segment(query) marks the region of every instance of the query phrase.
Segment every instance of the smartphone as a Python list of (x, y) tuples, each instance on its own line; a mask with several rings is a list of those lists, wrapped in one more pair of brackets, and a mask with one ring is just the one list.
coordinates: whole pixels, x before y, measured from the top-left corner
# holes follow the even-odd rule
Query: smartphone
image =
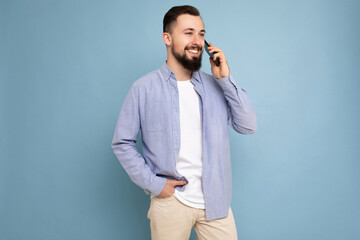
[[(216, 51), (212, 53), (209, 53), (209, 50), (207, 49), (209, 46), (208, 42), (205, 40), (205, 49), (209, 56), (213, 59), (213, 54), (218, 52), (216, 52)], [(219, 58), (216, 58), (215, 62), (216, 66), (220, 66), (220, 63)]]

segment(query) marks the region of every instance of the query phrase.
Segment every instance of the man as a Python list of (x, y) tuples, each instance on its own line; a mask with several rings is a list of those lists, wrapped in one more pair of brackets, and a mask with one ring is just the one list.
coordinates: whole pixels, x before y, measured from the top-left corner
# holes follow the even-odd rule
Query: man
[[(190, 5), (172, 7), (164, 16), (163, 25), (163, 39), (167, 49), (167, 60), (160, 69), (149, 73), (134, 82), (123, 104), (117, 123), (112, 143), (112, 149), (133, 182), (142, 188), (147, 194), (151, 194), (151, 201), (148, 216), (150, 223), (152, 240), (184, 240), (189, 238), (193, 227), (199, 239), (211, 239), (232, 240), (237, 238), (237, 232), (230, 205), (232, 197), (232, 182), (228, 125), (241, 134), (250, 134), (255, 132), (257, 128), (256, 117), (246, 91), (239, 87), (230, 73), (226, 58), (221, 49), (210, 44), (209, 51), (215, 55), (210, 60), (212, 75), (200, 71), (202, 53), (205, 47), (204, 40), (205, 31), (203, 22), (197, 9)], [(136, 150), (137, 136), (141, 128), (143, 156)], [(215, 63), (216, 57), (221, 61), (219, 67)]]

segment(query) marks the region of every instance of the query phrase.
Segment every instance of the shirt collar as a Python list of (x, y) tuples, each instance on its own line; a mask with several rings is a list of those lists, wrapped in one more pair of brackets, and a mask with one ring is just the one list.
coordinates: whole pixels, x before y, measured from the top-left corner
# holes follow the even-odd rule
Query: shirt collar
[[(170, 68), (167, 64), (167, 62), (165, 61), (162, 66), (160, 70), (166, 81), (167, 80), (169, 79), (171, 75), (174, 75), (174, 79), (175, 77), (175, 75)], [(193, 78), (199, 82), (201, 82), (200, 73), (199, 69), (198, 71), (193, 72), (192, 74), (192, 78)]]

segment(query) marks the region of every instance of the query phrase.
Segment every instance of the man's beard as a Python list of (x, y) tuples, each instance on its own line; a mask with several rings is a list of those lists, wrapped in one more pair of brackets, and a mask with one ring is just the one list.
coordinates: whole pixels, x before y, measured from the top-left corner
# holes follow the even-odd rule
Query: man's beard
[[(192, 71), (196, 71), (200, 69), (201, 65), (202, 55), (202, 51), (199, 56), (200, 57), (193, 57), (192, 59), (188, 59), (185, 51), (182, 55), (177, 53), (176, 53), (174, 49), (174, 45), (172, 45), (171, 49), (172, 53), (177, 60), (184, 68), (189, 70)], [(201, 51), (201, 49), (199, 46), (198, 51)]]

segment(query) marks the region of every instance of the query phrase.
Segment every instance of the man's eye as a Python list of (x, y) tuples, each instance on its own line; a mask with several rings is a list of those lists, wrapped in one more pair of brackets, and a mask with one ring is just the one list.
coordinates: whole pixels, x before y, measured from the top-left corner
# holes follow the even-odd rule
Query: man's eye
[(205, 34), (200, 34), (201, 37), (204, 37)]
[(191, 35), (192, 33), (191, 32), (187, 32), (186, 34)]

